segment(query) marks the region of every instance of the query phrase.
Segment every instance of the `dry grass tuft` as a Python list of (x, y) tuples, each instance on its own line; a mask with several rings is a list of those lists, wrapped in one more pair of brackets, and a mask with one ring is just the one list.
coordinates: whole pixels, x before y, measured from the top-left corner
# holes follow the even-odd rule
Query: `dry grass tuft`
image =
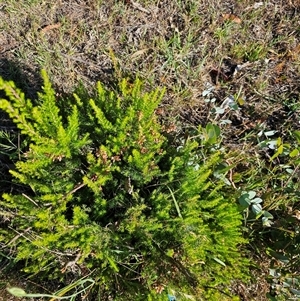
[[(68, 93), (80, 82), (89, 87), (99, 80), (111, 86), (120, 78), (126, 76), (130, 78), (141, 77), (149, 88), (161, 85), (168, 87), (160, 113), (167, 123), (176, 124), (181, 128), (188, 126), (205, 125), (208, 121), (221, 122), (222, 118), (230, 120), (231, 124), (223, 125), (224, 142), (230, 150), (239, 149), (249, 154), (253, 151), (252, 146), (258, 132), (263, 128), (276, 130), (283, 135), (290, 129), (299, 129), (300, 95), (300, 4), (298, 0), (281, 1), (273, 0), (261, 2), (250, 0), (236, 1), (170, 0), (119, 0), (83, 0), (69, 1), (61, 0), (37, 1), (7, 0), (0, 4), (0, 76), (16, 81), (29, 97), (35, 97), (40, 85), (39, 69), (45, 68), (59, 93)], [(213, 85), (214, 89), (215, 105), (220, 106), (228, 96), (233, 96), (241, 101), (240, 110), (236, 112), (227, 112), (225, 117), (216, 118), (202, 93), (208, 85)], [(255, 295), (246, 292), (252, 289), (236, 284), (235, 291), (239, 293), (242, 300), (265, 300), (266, 286), (265, 275), (254, 272), (261, 286), (257, 286)], [(263, 267), (265, 259), (257, 258), (258, 263)]]

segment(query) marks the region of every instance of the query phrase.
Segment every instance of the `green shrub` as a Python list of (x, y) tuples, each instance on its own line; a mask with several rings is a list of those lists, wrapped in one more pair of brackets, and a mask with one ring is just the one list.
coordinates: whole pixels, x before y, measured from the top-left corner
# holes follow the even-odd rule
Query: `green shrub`
[(98, 284), (100, 300), (158, 300), (160, 292), (169, 290), (185, 299), (194, 297), (199, 301), (207, 294), (210, 301), (217, 285), (228, 283), (234, 278), (243, 278), (247, 261), (243, 259), (238, 247), (244, 242), (240, 232), (241, 218), (234, 200), (222, 195), (222, 182), (212, 179), (211, 174), (214, 167), (221, 159), (217, 151), (206, 159), (202, 154), (200, 134), (188, 139), (176, 139), (171, 135), (163, 132), (162, 127), (156, 118), (155, 111), (162, 98), (164, 91), (158, 89), (150, 93), (142, 93), (141, 82), (137, 81), (132, 85), (123, 80), (115, 91), (108, 91), (99, 82), (94, 97), (79, 97), (76, 93), (72, 99), (57, 100), (47, 76), (43, 71), (44, 86), (35, 105), (31, 100), (26, 100), (23, 93), (16, 88), (13, 82), (0, 81), (0, 89), (4, 90), (9, 100), (1, 99), (0, 108), (7, 112), (26, 138), (29, 146), (11, 172), (17, 182), (23, 185), (24, 191), (3, 194), (1, 202), (1, 215), (10, 216), (6, 220), (7, 227), (1, 229), (0, 239), (5, 248), (15, 251), (16, 259), (25, 263), (24, 271), (49, 279), (62, 279), (68, 276), (78, 278), (91, 273)]

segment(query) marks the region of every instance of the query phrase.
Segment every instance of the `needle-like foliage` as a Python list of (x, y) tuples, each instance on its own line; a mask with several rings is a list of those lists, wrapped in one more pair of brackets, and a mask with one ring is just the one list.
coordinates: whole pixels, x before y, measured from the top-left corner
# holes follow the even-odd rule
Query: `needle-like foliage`
[(61, 104), (56, 98), (47, 76), (43, 71), (44, 85), (43, 90), (35, 104), (30, 100), (26, 100), (23, 93), (16, 88), (13, 82), (0, 81), (0, 89), (5, 91), (7, 99), (0, 99), (0, 108), (9, 114), (28, 142), (29, 147), (11, 171), (16, 181), (25, 186), (24, 191), (5, 193), (0, 201), (1, 215), (5, 217), (6, 227), (0, 230), (2, 246), (13, 251), (17, 259), (22, 261), (26, 272), (49, 278), (63, 278), (70, 274), (76, 277), (92, 273), (98, 285), (102, 300), (157, 300), (162, 290), (169, 290), (185, 299), (201, 300), (206, 297), (211, 299), (217, 288), (235, 278), (242, 278), (245, 263), (238, 248), (243, 242), (240, 231), (241, 219), (234, 201), (222, 195), (222, 183), (212, 179), (212, 169), (221, 160), (217, 152), (205, 159), (199, 149), (200, 138), (189, 138), (175, 144), (169, 134), (165, 135), (155, 113), (165, 91), (159, 89), (144, 94), (140, 80), (129, 85), (124, 79), (116, 90), (110, 91), (98, 82), (96, 95), (90, 98), (75, 95)]

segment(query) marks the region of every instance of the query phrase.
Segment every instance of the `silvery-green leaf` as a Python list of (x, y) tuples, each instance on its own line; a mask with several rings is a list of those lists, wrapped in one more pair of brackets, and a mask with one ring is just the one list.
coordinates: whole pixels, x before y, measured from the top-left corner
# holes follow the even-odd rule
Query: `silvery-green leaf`
[(263, 226), (268, 227), (272, 227), (270, 226), (274, 223), (266, 217), (264, 217), (263, 216), (262, 221)]
[(268, 141), (267, 144), (269, 148), (273, 150), (276, 149), (277, 145), (277, 140), (270, 140), (272, 141)]
[(276, 130), (273, 130), (265, 132), (264, 133), (265, 136), (270, 137), (274, 135), (277, 131)]
[(257, 215), (258, 214), (262, 211), (262, 206), (259, 204), (254, 204), (253, 203), (252, 208), (253, 213)]
[(300, 294), (300, 290), (295, 289), (291, 288), (289, 288), (290, 292), (293, 293), (293, 294), (298, 296), (299, 298)]
[(248, 192), (249, 198), (249, 199), (253, 199), (256, 195), (256, 192), (254, 191), (250, 191)]
[(26, 296), (26, 292), (22, 289), (17, 287), (10, 287), (12, 288), (7, 288), (7, 291), (11, 294), (17, 297), (22, 297)]
[(273, 219), (273, 215), (267, 211), (264, 211), (263, 216), (264, 214), (264, 217), (271, 219)]
[(251, 199), (251, 203), (256, 204), (262, 203), (264, 201), (260, 198), (253, 198), (255, 199)]
[(202, 93), (203, 98), (204, 97), (210, 94), (212, 92), (209, 90), (204, 90)]
[(225, 111), (226, 110), (220, 107), (215, 107), (213, 110), (214, 113), (217, 114), (223, 114)]
[(233, 122), (230, 120), (223, 120), (220, 122), (220, 126), (221, 125), (231, 124)]

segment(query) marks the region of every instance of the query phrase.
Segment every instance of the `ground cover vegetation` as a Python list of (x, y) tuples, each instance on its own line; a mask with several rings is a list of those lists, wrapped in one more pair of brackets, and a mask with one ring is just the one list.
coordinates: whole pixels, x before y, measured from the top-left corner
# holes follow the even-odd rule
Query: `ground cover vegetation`
[[(1, 289), (0, 300), (18, 300), (6, 292), (7, 285), (21, 287), (25, 292), (70, 295), (69, 300), (95, 298), (96, 291), (103, 299), (128, 300), (168, 298), (206, 300), (299, 300), (299, 170), (300, 158), (299, 100), (300, 6), (298, 1), (201, 1), (57, 1), (6, 1), (0, 2), (0, 75), (5, 80), (1, 82), (1, 170)], [(47, 70), (50, 82), (45, 74), (41, 76), (41, 69)]]

